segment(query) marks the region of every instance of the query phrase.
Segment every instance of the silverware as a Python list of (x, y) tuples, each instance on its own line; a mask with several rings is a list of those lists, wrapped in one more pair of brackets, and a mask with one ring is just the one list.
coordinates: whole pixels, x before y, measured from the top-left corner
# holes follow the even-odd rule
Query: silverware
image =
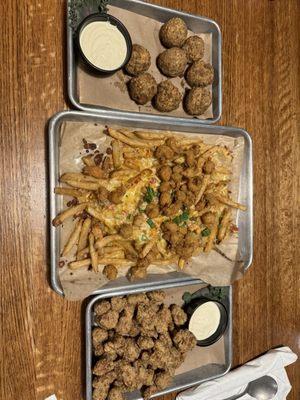
[(257, 400), (269, 400), (273, 399), (276, 394), (278, 390), (278, 385), (276, 381), (272, 377), (268, 376), (264, 376), (253, 381), (249, 382), (244, 392), (238, 395), (232, 396), (223, 400), (235, 400), (247, 394)]

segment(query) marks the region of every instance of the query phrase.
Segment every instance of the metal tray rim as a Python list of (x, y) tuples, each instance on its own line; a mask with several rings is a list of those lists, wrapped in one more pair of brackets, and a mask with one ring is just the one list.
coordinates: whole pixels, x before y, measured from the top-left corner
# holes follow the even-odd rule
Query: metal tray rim
[[(90, 358), (88, 353), (92, 346), (91, 341), (91, 314), (92, 308), (95, 302), (101, 299), (124, 295), (134, 293), (146, 292), (155, 289), (167, 289), (175, 287), (182, 287), (191, 284), (197, 284), (202, 282), (199, 280), (194, 280), (193, 282), (187, 283), (179, 283), (175, 286), (169, 283), (163, 285), (158, 288), (156, 286), (151, 289), (145, 290), (145, 288), (141, 288), (128, 290), (117, 290), (113, 292), (104, 294), (99, 294), (91, 298), (87, 304), (85, 312), (85, 344), (86, 358), (85, 362), (86, 382), (86, 400), (91, 400), (90, 396), (91, 388), (88, 384), (89, 378), (92, 374), (91, 368)], [(184, 385), (166, 389), (157, 393), (154, 397), (162, 396), (179, 390), (183, 390), (207, 381), (221, 377), (225, 375), (230, 371), (232, 364), (232, 321), (232, 307), (233, 291), (232, 286), (228, 286), (229, 290), (229, 306), (230, 312), (229, 325), (227, 333), (229, 345), (227, 356), (227, 367), (224, 372), (221, 373), (214, 376)]]
[[(72, 111), (67, 110), (56, 113), (49, 121), (48, 130), (48, 151), (49, 173), (49, 193), (50, 205), (49, 209), (50, 217), (50, 221), (55, 217), (55, 196), (54, 192), (55, 182), (54, 170), (55, 160), (54, 135), (57, 124), (63, 119), (68, 116), (72, 116), (93, 117), (97, 118), (105, 116), (109, 118), (113, 118), (110, 112), (100, 114), (96, 113), (89, 113), (81, 111)], [(249, 158), (248, 165), (250, 173), (249, 180), (249, 218), (251, 222), (249, 225), (249, 257), (244, 266), (245, 271), (249, 268), (252, 263), (253, 257), (253, 190), (252, 141), (251, 137), (247, 131), (243, 129), (229, 126), (206, 125), (208, 130), (220, 129), (225, 131), (229, 129), (234, 131), (238, 131), (244, 138), (249, 148)], [(58, 295), (65, 296), (57, 275), (58, 269), (56, 264), (54, 255), (55, 251), (55, 229), (50, 222), (50, 282), (53, 289)], [(175, 278), (168, 281), (172, 284), (193, 282), (198, 280), (191, 277), (181, 278)], [(102, 293), (111, 293), (115, 290), (110, 288), (106, 289), (101, 289), (97, 290), (92, 294), (95, 295)], [(154, 119), (150, 119), (145, 114), (139, 118), (139, 122), (150, 122)], [(128, 122), (132, 121), (132, 117), (127, 117), (120, 113), (118, 117), (124, 121)], [(184, 121), (182, 122), (176, 121), (177, 125), (182, 127), (188, 125), (188, 121)], [(154, 120), (156, 122), (168, 123), (164, 118), (163, 122), (159, 117)], [(143, 283), (143, 288), (148, 288), (153, 283), (149, 282), (150, 283)], [(166, 283), (156, 283), (157, 288), (158, 287)], [(205, 125), (198, 125), (199, 128), (205, 128)]]
[[(176, 15), (184, 17), (185, 16), (191, 16), (197, 19), (207, 22), (214, 26), (217, 31), (218, 37), (218, 46), (217, 50), (218, 56), (218, 79), (219, 83), (218, 88), (218, 113), (216, 117), (204, 120), (198, 119), (190, 119), (182, 117), (162, 116), (162, 118), (165, 118), (170, 121), (174, 120), (185, 121), (190, 121), (195, 124), (213, 124), (217, 122), (221, 119), (222, 111), (222, 37), (221, 30), (217, 22), (209, 18), (189, 13), (158, 5), (146, 3), (149, 6), (158, 10), (166, 10)], [(94, 108), (80, 103), (75, 97), (74, 84), (75, 79), (73, 66), (74, 60), (74, 55), (72, 34), (72, 30), (69, 25), (68, 14), (69, 0), (66, 0), (66, 7), (67, 8), (66, 15), (67, 37), (67, 72), (68, 80), (67, 91), (69, 99), (73, 106), (81, 111), (92, 112), (101, 114), (103, 112), (108, 112), (112, 113), (112, 116), (120, 112), (127, 114), (133, 118), (138, 118), (141, 114), (137, 112), (122, 111), (116, 110), (108, 110), (97, 108), (97, 106)], [(145, 1), (141, 0), (129, 0), (136, 4), (141, 4), (145, 5)], [(160, 115), (144, 114), (151, 118), (156, 118)]]

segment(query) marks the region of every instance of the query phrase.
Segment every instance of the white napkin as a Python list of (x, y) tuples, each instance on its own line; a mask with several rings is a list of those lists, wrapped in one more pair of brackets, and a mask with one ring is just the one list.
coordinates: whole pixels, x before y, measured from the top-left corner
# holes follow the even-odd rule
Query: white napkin
[[(233, 370), (226, 375), (217, 379), (206, 382), (195, 388), (182, 392), (177, 396), (177, 400), (222, 400), (234, 395), (242, 394), (249, 382), (265, 375), (269, 375), (277, 381), (278, 387), (278, 392), (273, 400), (285, 400), (287, 395), (291, 391), (291, 386), (284, 367), (291, 364), (297, 360), (297, 355), (291, 351), (290, 347), (283, 347), (271, 350), (264, 355), (257, 358), (247, 363), (240, 367)], [(254, 399), (250, 395), (245, 395), (240, 398), (246, 400)]]
[(51, 395), (51, 396), (46, 398), (45, 400), (57, 400), (56, 396), (55, 395)]

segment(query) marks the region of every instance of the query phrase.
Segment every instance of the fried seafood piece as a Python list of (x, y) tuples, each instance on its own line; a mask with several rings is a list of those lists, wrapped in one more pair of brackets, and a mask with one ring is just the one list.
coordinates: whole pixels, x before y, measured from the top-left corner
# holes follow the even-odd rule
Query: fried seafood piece
[(154, 382), (158, 389), (159, 388), (161, 390), (166, 388), (170, 385), (172, 381), (172, 377), (169, 371), (163, 371), (156, 373), (154, 377)]
[(162, 304), (166, 297), (166, 293), (164, 291), (160, 290), (153, 290), (155, 291), (147, 292), (147, 297), (151, 300), (149, 301), (154, 301)]
[(127, 304), (124, 308), (120, 315), (119, 320), (115, 329), (117, 333), (121, 335), (125, 335), (129, 333), (131, 329), (132, 325), (132, 321), (134, 313), (135, 308), (134, 305)]
[(94, 377), (92, 384), (92, 386), (95, 388), (99, 388), (103, 386), (101, 385), (108, 385), (108, 389), (110, 385), (117, 377), (117, 375), (115, 371), (112, 371), (103, 376), (98, 376)]
[(129, 361), (127, 362), (132, 362), (138, 359), (138, 358), (140, 354), (140, 349), (136, 343), (134, 339), (128, 338), (127, 340), (126, 338), (125, 345), (123, 351), (123, 356), (124, 360)]
[(141, 350), (149, 350), (154, 347), (154, 342), (152, 338), (151, 337), (141, 336), (140, 336), (137, 341), (137, 344)]
[(136, 368), (137, 374), (138, 387), (139, 389), (143, 386), (149, 386), (153, 384), (154, 370), (150, 368), (146, 368), (141, 361), (142, 360), (138, 360), (134, 362), (134, 367)]
[(187, 316), (183, 309), (179, 306), (175, 304), (172, 304), (170, 307), (171, 312), (174, 324), (177, 326), (180, 326), (185, 324), (187, 320)]
[(149, 300), (146, 294), (144, 293), (139, 293), (137, 294), (128, 295), (127, 297), (127, 300), (128, 304), (136, 306), (137, 305), (141, 303), (148, 304), (149, 304)]
[(117, 325), (119, 317), (119, 313), (117, 311), (111, 310), (106, 313), (100, 316), (97, 316), (95, 319), (96, 323), (102, 328), (107, 330), (114, 329)]
[(164, 333), (169, 331), (167, 330), (171, 330), (175, 327), (174, 326), (171, 313), (169, 309), (166, 305), (163, 304), (156, 315), (156, 317), (155, 326), (158, 333)]
[(150, 101), (156, 95), (157, 91), (157, 84), (155, 78), (149, 73), (145, 73), (133, 78), (129, 82), (129, 92), (130, 96), (137, 104), (144, 105)]
[(187, 113), (191, 115), (201, 115), (207, 110), (211, 103), (212, 99), (212, 97), (210, 91), (206, 88), (197, 87), (191, 89), (186, 96), (184, 102)]
[(158, 388), (154, 385), (150, 385), (152, 386), (146, 387), (144, 388), (142, 392), (142, 393), (144, 400), (149, 400), (151, 396), (153, 396), (157, 391), (158, 393)]
[(124, 400), (124, 395), (122, 389), (114, 386), (109, 391), (107, 399), (110, 400)]
[[(141, 326), (141, 332), (145, 331), (150, 331), (155, 330), (156, 320), (156, 314), (154, 309), (148, 305), (143, 303), (139, 303), (137, 307), (136, 319), (137, 321)], [(152, 336), (147, 334), (144, 336)]]
[(111, 309), (111, 305), (109, 301), (105, 300), (103, 300), (101, 301), (96, 303), (96, 305), (94, 307), (94, 313), (99, 316), (100, 316), (106, 313)]
[(103, 359), (98, 360), (95, 365), (93, 371), (94, 374), (98, 376), (102, 376), (105, 375), (111, 371), (113, 371), (115, 366), (114, 362), (113, 361), (106, 358), (101, 358)]
[(103, 347), (104, 349), (104, 353), (105, 357), (113, 361), (117, 359), (118, 355), (113, 341), (109, 341), (105, 343)]
[(130, 389), (129, 390), (135, 389), (136, 388), (137, 378), (137, 372), (135, 368), (131, 365), (128, 362), (127, 364), (123, 364), (120, 368), (120, 375), (126, 387)]
[(189, 64), (190, 63), (197, 61), (203, 58), (204, 54), (204, 42), (202, 38), (198, 36), (194, 35), (186, 39), (182, 47), (182, 48), (186, 53)]
[(165, 47), (170, 48), (176, 46), (181, 47), (186, 39), (188, 34), (187, 26), (184, 20), (177, 17), (175, 17), (170, 19), (165, 23), (162, 26), (160, 30), (159, 36), (162, 43)]
[(134, 320), (133, 319), (132, 324), (130, 331), (129, 331), (127, 336), (135, 338), (136, 337), (141, 333), (140, 327), (138, 323)]
[(171, 160), (174, 156), (174, 152), (171, 147), (168, 146), (164, 144), (165, 145), (158, 146), (155, 151), (155, 157), (159, 159), (163, 162), (164, 161)]
[(93, 345), (95, 346), (100, 343), (102, 343), (108, 339), (108, 334), (107, 330), (97, 327), (93, 329), (92, 335)]
[(187, 57), (185, 51), (178, 47), (173, 47), (166, 50), (159, 55), (157, 59), (157, 65), (160, 70), (164, 75), (168, 77), (172, 77), (183, 76), (185, 69), (187, 65)]
[(197, 341), (195, 337), (189, 330), (180, 330), (174, 335), (173, 339), (173, 342), (176, 347), (181, 353), (185, 353), (191, 350), (196, 346), (197, 342)]
[(129, 74), (135, 76), (145, 72), (150, 68), (151, 62), (151, 57), (149, 51), (144, 47), (138, 44), (134, 44), (133, 43), (131, 56), (129, 62), (126, 64), (125, 69)]
[(114, 296), (116, 297), (112, 297), (110, 301), (111, 301), (111, 306), (112, 310), (119, 312), (122, 311), (127, 303), (127, 302), (126, 298), (118, 296)]
[(110, 386), (109, 384), (105, 383), (100, 383), (102, 384), (97, 387), (98, 388), (94, 388), (93, 392), (92, 397), (93, 400), (105, 400), (107, 397)]
[(110, 264), (109, 264), (105, 266), (103, 270), (103, 275), (109, 280), (115, 280), (117, 278), (118, 274), (118, 270), (114, 265)]
[(95, 345), (94, 344), (93, 349), (94, 355), (98, 357), (102, 355), (103, 355), (104, 351), (104, 347), (102, 343), (99, 343)]

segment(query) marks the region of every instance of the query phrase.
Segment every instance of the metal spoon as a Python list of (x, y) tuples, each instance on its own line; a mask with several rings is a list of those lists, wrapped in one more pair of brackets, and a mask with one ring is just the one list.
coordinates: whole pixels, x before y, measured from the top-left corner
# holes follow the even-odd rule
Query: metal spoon
[(223, 400), (235, 400), (247, 394), (257, 400), (269, 400), (273, 399), (276, 394), (278, 390), (278, 385), (276, 381), (272, 377), (268, 376), (264, 376), (253, 381), (249, 382), (244, 392), (238, 395), (232, 396)]

